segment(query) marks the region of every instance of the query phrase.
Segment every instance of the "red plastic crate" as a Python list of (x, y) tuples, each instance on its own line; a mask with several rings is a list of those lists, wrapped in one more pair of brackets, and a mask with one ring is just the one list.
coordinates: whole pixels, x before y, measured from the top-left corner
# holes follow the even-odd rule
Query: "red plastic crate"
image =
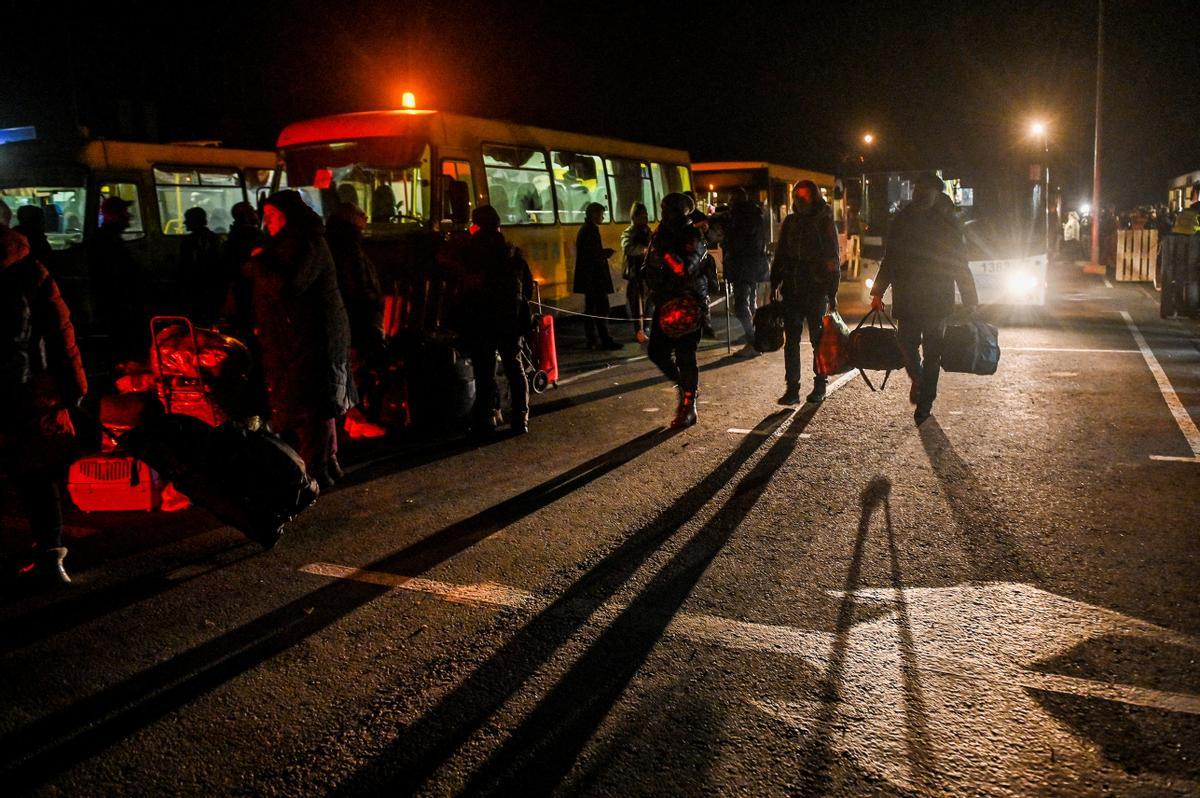
[(85, 512), (152, 511), (159, 509), (162, 504), (163, 482), (156, 472), (133, 457), (108, 454), (85, 456), (71, 465), (68, 475), (68, 490), (74, 504)]

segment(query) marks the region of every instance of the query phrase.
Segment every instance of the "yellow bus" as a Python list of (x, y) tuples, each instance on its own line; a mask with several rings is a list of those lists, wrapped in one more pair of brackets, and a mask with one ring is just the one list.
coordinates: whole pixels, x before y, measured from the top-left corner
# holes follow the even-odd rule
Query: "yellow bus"
[(724, 161), (693, 163), (692, 169), (699, 197), (715, 206), (727, 201), (730, 191), (739, 187), (745, 189), (750, 198), (759, 201), (770, 213), (772, 246), (777, 240), (782, 220), (790, 212), (792, 187), (799, 181), (805, 179), (811, 180), (817, 185), (825, 199), (833, 206), (836, 222), (841, 230), (844, 208), (839, 196), (835, 202), (835, 189), (836, 179), (834, 175), (801, 168), (763, 162)]
[(582, 298), (572, 293), (576, 237), (587, 205), (595, 201), (606, 208), (601, 238), (618, 253), (610, 262), (617, 294), (623, 294), (619, 240), (633, 202), (645, 202), (654, 221), (663, 194), (692, 189), (687, 151), (435, 111), (405, 109), (347, 114), (294, 123), (283, 130), (276, 141), (285, 171), (278, 183), (300, 190), (312, 206), (327, 217), (340, 202), (354, 202), (369, 216), (364, 245), (378, 267), (386, 292), (417, 293), (416, 303), (430, 304), (428, 282), (437, 280), (436, 253), (447, 232), (463, 228), (473, 207), (487, 203), (498, 210), (506, 238), (521, 249), (542, 289), (543, 300), (568, 310), (582, 310)]
[(52, 252), (52, 262), (45, 264), (60, 283), (76, 320), (85, 331), (91, 310), (85, 244), (98, 230), (100, 204), (106, 196), (116, 195), (133, 202), (131, 225), (124, 235), (134, 256), (148, 277), (152, 311), (173, 311), (183, 304), (177, 294), (180, 243), (184, 234), (183, 213), (192, 206), (206, 209), (211, 230), (225, 234), (232, 219), (230, 210), (237, 202), (260, 199), (272, 183), (276, 162), (274, 152), (228, 149), (209, 143), (152, 144), (102, 140), (59, 142), (33, 140), (0, 144), (0, 198), (16, 215), (24, 204), (41, 207)]

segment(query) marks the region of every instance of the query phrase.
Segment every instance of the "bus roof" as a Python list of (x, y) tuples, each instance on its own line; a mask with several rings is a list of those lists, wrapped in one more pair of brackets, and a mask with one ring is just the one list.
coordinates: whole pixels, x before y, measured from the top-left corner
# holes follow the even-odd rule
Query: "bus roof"
[(794, 183), (799, 180), (810, 179), (818, 183), (833, 184), (836, 178), (833, 174), (784, 165), (758, 161), (722, 161), (718, 162), (704, 162), (692, 164), (692, 171), (698, 175), (705, 172), (736, 171), (766, 169), (770, 174), (785, 179), (790, 183)]
[(138, 170), (147, 169), (159, 164), (206, 166), (226, 166), (265, 169), (274, 169), (277, 163), (276, 155), (270, 151), (248, 150), (190, 144), (153, 144), (119, 141), (98, 140), (86, 142), (79, 152), (78, 160), (89, 167), (116, 170), (129, 169)]
[(503, 120), (497, 120), (426, 110), (395, 110), (362, 112), (323, 117), (294, 123), (284, 128), (277, 140), (277, 146), (282, 149), (310, 144), (328, 143), (355, 139), (400, 136), (424, 133), (441, 145), (464, 148), (480, 141), (538, 147), (572, 149), (604, 155), (638, 157), (680, 164), (688, 164), (691, 158), (686, 151), (598, 136), (541, 128)]

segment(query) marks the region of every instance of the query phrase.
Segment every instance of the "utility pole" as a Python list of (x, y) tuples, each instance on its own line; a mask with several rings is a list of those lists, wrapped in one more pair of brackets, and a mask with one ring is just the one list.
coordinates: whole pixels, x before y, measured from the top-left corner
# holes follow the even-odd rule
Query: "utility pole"
[(1098, 0), (1097, 51), (1094, 133), (1092, 215), (1090, 258), (1089, 265), (1096, 268), (1100, 263), (1100, 234), (1101, 196), (1101, 168), (1100, 164), (1103, 57), (1103, 0)]

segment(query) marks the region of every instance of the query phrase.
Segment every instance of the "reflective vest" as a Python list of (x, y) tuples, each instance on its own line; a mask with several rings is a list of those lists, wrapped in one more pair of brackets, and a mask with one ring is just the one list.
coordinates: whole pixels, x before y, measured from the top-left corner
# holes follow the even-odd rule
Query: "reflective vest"
[(1174, 234), (1185, 235), (1192, 235), (1200, 233), (1200, 213), (1194, 205), (1191, 209), (1186, 209), (1179, 212), (1176, 218), (1172, 231)]

